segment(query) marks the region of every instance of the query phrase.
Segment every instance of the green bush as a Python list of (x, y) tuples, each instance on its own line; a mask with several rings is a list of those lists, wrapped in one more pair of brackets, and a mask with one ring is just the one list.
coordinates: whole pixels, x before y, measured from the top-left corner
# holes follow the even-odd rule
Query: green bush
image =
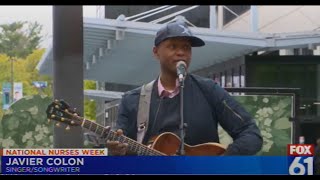
[(4, 114), (0, 124), (0, 148), (48, 148), (53, 147), (53, 129), (52, 124), (49, 124), (47, 120), (46, 111), (47, 106), (52, 102), (52, 98), (45, 96), (36, 95), (32, 96), (28, 96), (23, 98), (11, 105), (11, 106)]

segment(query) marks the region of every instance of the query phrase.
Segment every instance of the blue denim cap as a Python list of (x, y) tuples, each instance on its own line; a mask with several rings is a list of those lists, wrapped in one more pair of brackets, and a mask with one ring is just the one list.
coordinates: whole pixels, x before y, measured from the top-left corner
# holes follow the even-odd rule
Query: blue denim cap
[(192, 33), (186, 24), (182, 22), (173, 22), (167, 24), (163, 27), (157, 32), (156, 37), (154, 42), (155, 46), (158, 46), (160, 43), (169, 38), (178, 37), (184, 37), (190, 40), (192, 48), (193, 47), (197, 47), (204, 46), (205, 44), (205, 42), (201, 39), (193, 35)]

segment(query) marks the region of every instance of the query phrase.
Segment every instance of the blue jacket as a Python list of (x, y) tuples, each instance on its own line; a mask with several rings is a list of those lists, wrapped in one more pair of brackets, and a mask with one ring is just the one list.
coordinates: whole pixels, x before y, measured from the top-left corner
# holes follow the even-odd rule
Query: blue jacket
[[(219, 142), (219, 140), (217, 128), (219, 123), (224, 129), (233, 139), (233, 143), (227, 147), (226, 155), (254, 155), (262, 148), (263, 140), (255, 121), (245, 109), (236, 101), (227, 92), (211, 79), (205, 78), (195, 75), (190, 74), (185, 78), (184, 97), (184, 118), (188, 125), (186, 130), (185, 143), (190, 145), (194, 145), (209, 142)], [(121, 128), (125, 135), (136, 140), (137, 128), (137, 116), (139, 101), (141, 87), (124, 94), (119, 107), (116, 129)], [(157, 91), (157, 80), (154, 84), (151, 101), (150, 109), (157, 106), (156, 103), (156, 98), (159, 98)]]

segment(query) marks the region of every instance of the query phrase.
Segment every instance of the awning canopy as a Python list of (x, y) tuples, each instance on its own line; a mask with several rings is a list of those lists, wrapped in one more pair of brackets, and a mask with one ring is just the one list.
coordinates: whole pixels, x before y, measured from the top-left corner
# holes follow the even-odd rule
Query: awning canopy
[(94, 99), (103, 99), (105, 101), (111, 101), (121, 99), (123, 94), (125, 93), (121, 92), (109, 91), (99, 90), (84, 90), (84, 95), (89, 98)]
[[(140, 85), (153, 79), (159, 74), (159, 68), (158, 61), (154, 59), (152, 52), (153, 42), (156, 32), (164, 24), (156, 24), (140, 22), (133, 22), (116, 19), (106, 19), (84, 18), (84, 25), (84, 78), (87, 79), (105, 82), (133, 85)], [(190, 68), (191, 72), (237, 57), (249, 54), (253, 52), (300, 47), (305, 47), (311, 44), (320, 44), (320, 32), (316, 31), (309, 32), (280, 34), (245, 33), (217, 31), (207, 28), (202, 28), (190, 27), (191, 31), (196, 35), (203, 39), (206, 43), (205, 47), (193, 48), (192, 61)], [(52, 47), (49, 47), (37, 67), (42, 74), (52, 74), (53, 60)]]

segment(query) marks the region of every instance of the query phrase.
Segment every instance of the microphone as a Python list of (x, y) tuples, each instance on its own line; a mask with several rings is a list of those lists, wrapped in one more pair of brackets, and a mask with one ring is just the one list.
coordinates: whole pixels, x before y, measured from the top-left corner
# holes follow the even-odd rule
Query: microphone
[(178, 62), (176, 66), (177, 70), (177, 74), (179, 81), (180, 82), (182, 82), (183, 81), (185, 77), (187, 72), (186, 71), (186, 64), (185, 62), (181, 60), (181, 61)]

